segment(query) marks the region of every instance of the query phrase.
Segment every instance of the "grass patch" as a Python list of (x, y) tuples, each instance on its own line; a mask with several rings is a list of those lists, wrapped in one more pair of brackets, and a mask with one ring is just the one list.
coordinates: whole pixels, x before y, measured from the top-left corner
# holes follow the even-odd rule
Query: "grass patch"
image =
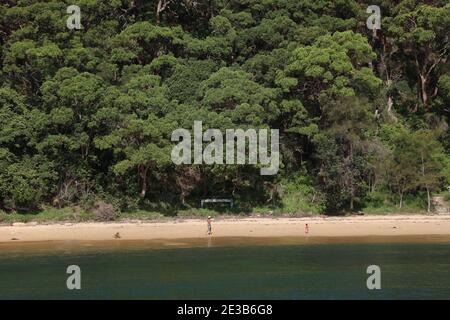
[(117, 220), (155, 220), (160, 219), (167, 218), (167, 216), (159, 212), (142, 210), (135, 210), (131, 211), (123, 211), (119, 213)]
[(380, 192), (373, 192), (367, 195), (367, 204), (363, 209), (362, 207), (362, 212), (366, 214), (380, 215), (395, 214), (422, 214), (427, 213), (427, 202), (425, 193), (419, 193), (416, 195), (410, 195), (406, 196), (403, 203), (402, 208), (399, 208), (399, 199), (391, 194)]
[(28, 223), (29, 222), (36, 222), (40, 223), (49, 222), (79, 222), (88, 221), (93, 219), (93, 215), (90, 213), (78, 208), (68, 208), (58, 209), (50, 207), (47, 207), (40, 211), (23, 213), (21, 212), (5, 213), (7, 212), (0, 211), (0, 223), (6, 223), (8, 224), (16, 222)]
[(411, 205), (404, 205), (401, 209), (397, 206), (395, 205), (391, 205), (387, 206), (388, 205), (381, 207), (367, 207), (362, 210), (363, 214), (378, 215), (400, 214), (426, 214), (427, 210), (426, 209), (418, 208), (417, 206)]

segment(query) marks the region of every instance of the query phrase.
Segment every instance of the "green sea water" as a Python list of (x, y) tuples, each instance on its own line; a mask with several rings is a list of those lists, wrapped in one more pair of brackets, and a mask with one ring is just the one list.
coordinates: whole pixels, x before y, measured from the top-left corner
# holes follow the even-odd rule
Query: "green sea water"
[[(407, 242), (347, 243), (300, 243), (290, 242), (274, 245), (269, 238), (266, 245), (256, 244), (241, 238), (233, 243), (217, 245), (210, 242), (200, 242), (193, 246), (189, 243), (174, 243), (161, 246), (139, 243), (130, 243), (126, 245), (98, 246), (94, 244), (58, 243), (43, 248), (39, 246), (26, 247), (18, 246), (0, 247), (0, 299), (450, 299), (450, 242), (424, 243)], [(66, 268), (70, 265), (78, 265), (81, 269), (81, 290), (68, 290), (66, 286)], [(381, 269), (381, 290), (368, 290), (366, 286), (367, 275), (366, 270), (368, 265), (378, 265)]]

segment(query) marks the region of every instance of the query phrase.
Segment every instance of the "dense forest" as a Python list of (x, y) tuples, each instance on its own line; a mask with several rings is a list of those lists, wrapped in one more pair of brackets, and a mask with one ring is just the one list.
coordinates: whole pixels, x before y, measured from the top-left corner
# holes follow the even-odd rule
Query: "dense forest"
[[(450, 109), (450, 69), (449, 58), (450, 2), (446, 0), (389, 0), (376, 1), (336, 0), (43, 0), (1, 0), (0, 8), (0, 212), (28, 211), (51, 206), (59, 208), (90, 205), (102, 201), (121, 211), (148, 210), (174, 215), (180, 210), (194, 210), (205, 197), (233, 199), (235, 212), (336, 213), (370, 209), (397, 210), (410, 206), (432, 211), (432, 195), (446, 190), (450, 182), (450, 138), (448, 129)], [(280, 171), (274, 176), (261, 176), (258, 165), (175, 165), (171, 160), (171, 133), (178, 128), (192, 128), (195, 120), (201, 120), (206, 128), (277, 128), (280, 134)], [(371, 4), (381, 8), (381, 27), (370, 29), (367, 25)], [(69, 23), (78, 21), (68, 9), (72, 4), (80, 7), (79, 27), (69, 28)]]

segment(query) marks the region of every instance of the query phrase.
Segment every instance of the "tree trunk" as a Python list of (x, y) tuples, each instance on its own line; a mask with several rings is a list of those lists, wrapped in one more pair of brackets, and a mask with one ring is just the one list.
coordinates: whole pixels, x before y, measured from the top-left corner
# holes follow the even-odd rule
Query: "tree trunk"
[(428, 97), (427, 88), (428, 78), (425, 76), (421, 74), (420, 76), (421, 90), (421, 95), (422, 101), (425, 107), (429, 106), (428, 105)]
[(391, 95), (390, 96), (389, 94), (387, 103), (388, 109), (388, 114), (391, 115), (392, 113), (392, 109), (394, 102), (393, 104), (393, 99)]
[(180, 198), (180, 200), (183, 206), (185, 206), (186, 203), (185, 202), (186, 193), (183, 189), (183, 191), (181, 191)]
[[(351, 167), (350, 170), (350, 210), (353, 211), (354, 209), (354, 197), (355, 195), (354, 186), (353, 171)], [(350, 164), (352, 167), (353, 163), (353, 147), (351, 142), (350, 144)]]
[(161, 13), (163, 10), (163, 0), (159, 0), (157, 4), (156, 13), (156, 22), (159, 26), (160, 22)]
[[(383, 45), (383, 47), (382, 51), (380, 55), (381, 61), (382, 66), (383, 66), (386, 78), (386, 83), (388, 91), (389, 90), (391, 86), (393, 81), (392, 80), (390, 66), (389, 67), (390, 57), (391, 53), (387, 51), (389, 47), (388, 45), (386, 37), (383, 37), (382, 41)], [(392, 119), (397, 120), (395, 116), (393, 114), (392, 110), (394, 103), (392, 95), (388, 92), (387, 107), (388, 114)]]
[(400, 198), (399, 209), (402, 209), (403, 201), (403, 191), (401, 191), (400, 194)]
[[(389, 94), (388, 93), (387, 107), (388, 115), (393, 119), (396, 121), (397, 120), (395, 116), (393, 115), (393, 111), (392, 109), (394, 104), (393, 97)], [(392, 80), (388, 78), (390, 77), (388, 75), (387, 83), (388, 91), (392, 84)]]
[(157, 4), (156, 13), (156, 22), (159, 26), (161, 18), (161, 13), (164, 11), (171, 0), (159, 0)]
[[(431, 196), (430, 189), (427, 183), (425, 183), (425, 187), (427, 192), (427, 212), (430, 213), (431, 211)], [(425, 172), (424, 157), (422, 153), (421, 157), (422, 169), (422, 175), (425, 181)]]
[(145, 198), (147, 189), (147, 174), (148, 168), (145, 166), (139, 166), (139, 175), (141, 182), (141, 189), (140, 196), (141, 198)]
[(162, 0), (159, 0), (157, 4), (156, 13), (156, 22), (159, 26), (160, 22), (160, 16), (162, 9), (161, 11), (162, 4)]

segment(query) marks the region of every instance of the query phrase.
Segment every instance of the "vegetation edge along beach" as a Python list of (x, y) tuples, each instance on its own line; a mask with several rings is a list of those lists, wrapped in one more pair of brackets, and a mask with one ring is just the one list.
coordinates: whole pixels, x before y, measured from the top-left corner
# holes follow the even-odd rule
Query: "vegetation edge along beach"
[[(447, 200), (450, 181), (449, 129), (450, 77), (448, 31), (450, 27), (450, 5), (447, 0), (380, 2), (381, 27), (373, 29), (367, 27), (369, 1), (237, 1), (162, 1), (82, 1), (78, 8), (80, 27), (69, 29), (68, 1), (26, 1), (8, 0), (0, 5), (0, 222), (109, 220), (235, 214), (295, 215), (299, 213), (335, 215), (349, 213), (380, 214), (400, 212), (432, 212)], [(204, 129), (280, 130), (280, 168), (275, 176), (260, 176), (261, 164), (229, 165), (176, 165), (170, 158), (175, 144), (170, 135), (177, 129), (191, 130), (196, 121), (202, 121)], [(199, 209), (202, 199), (233, 199), (233, 209), (212, 207)]]

